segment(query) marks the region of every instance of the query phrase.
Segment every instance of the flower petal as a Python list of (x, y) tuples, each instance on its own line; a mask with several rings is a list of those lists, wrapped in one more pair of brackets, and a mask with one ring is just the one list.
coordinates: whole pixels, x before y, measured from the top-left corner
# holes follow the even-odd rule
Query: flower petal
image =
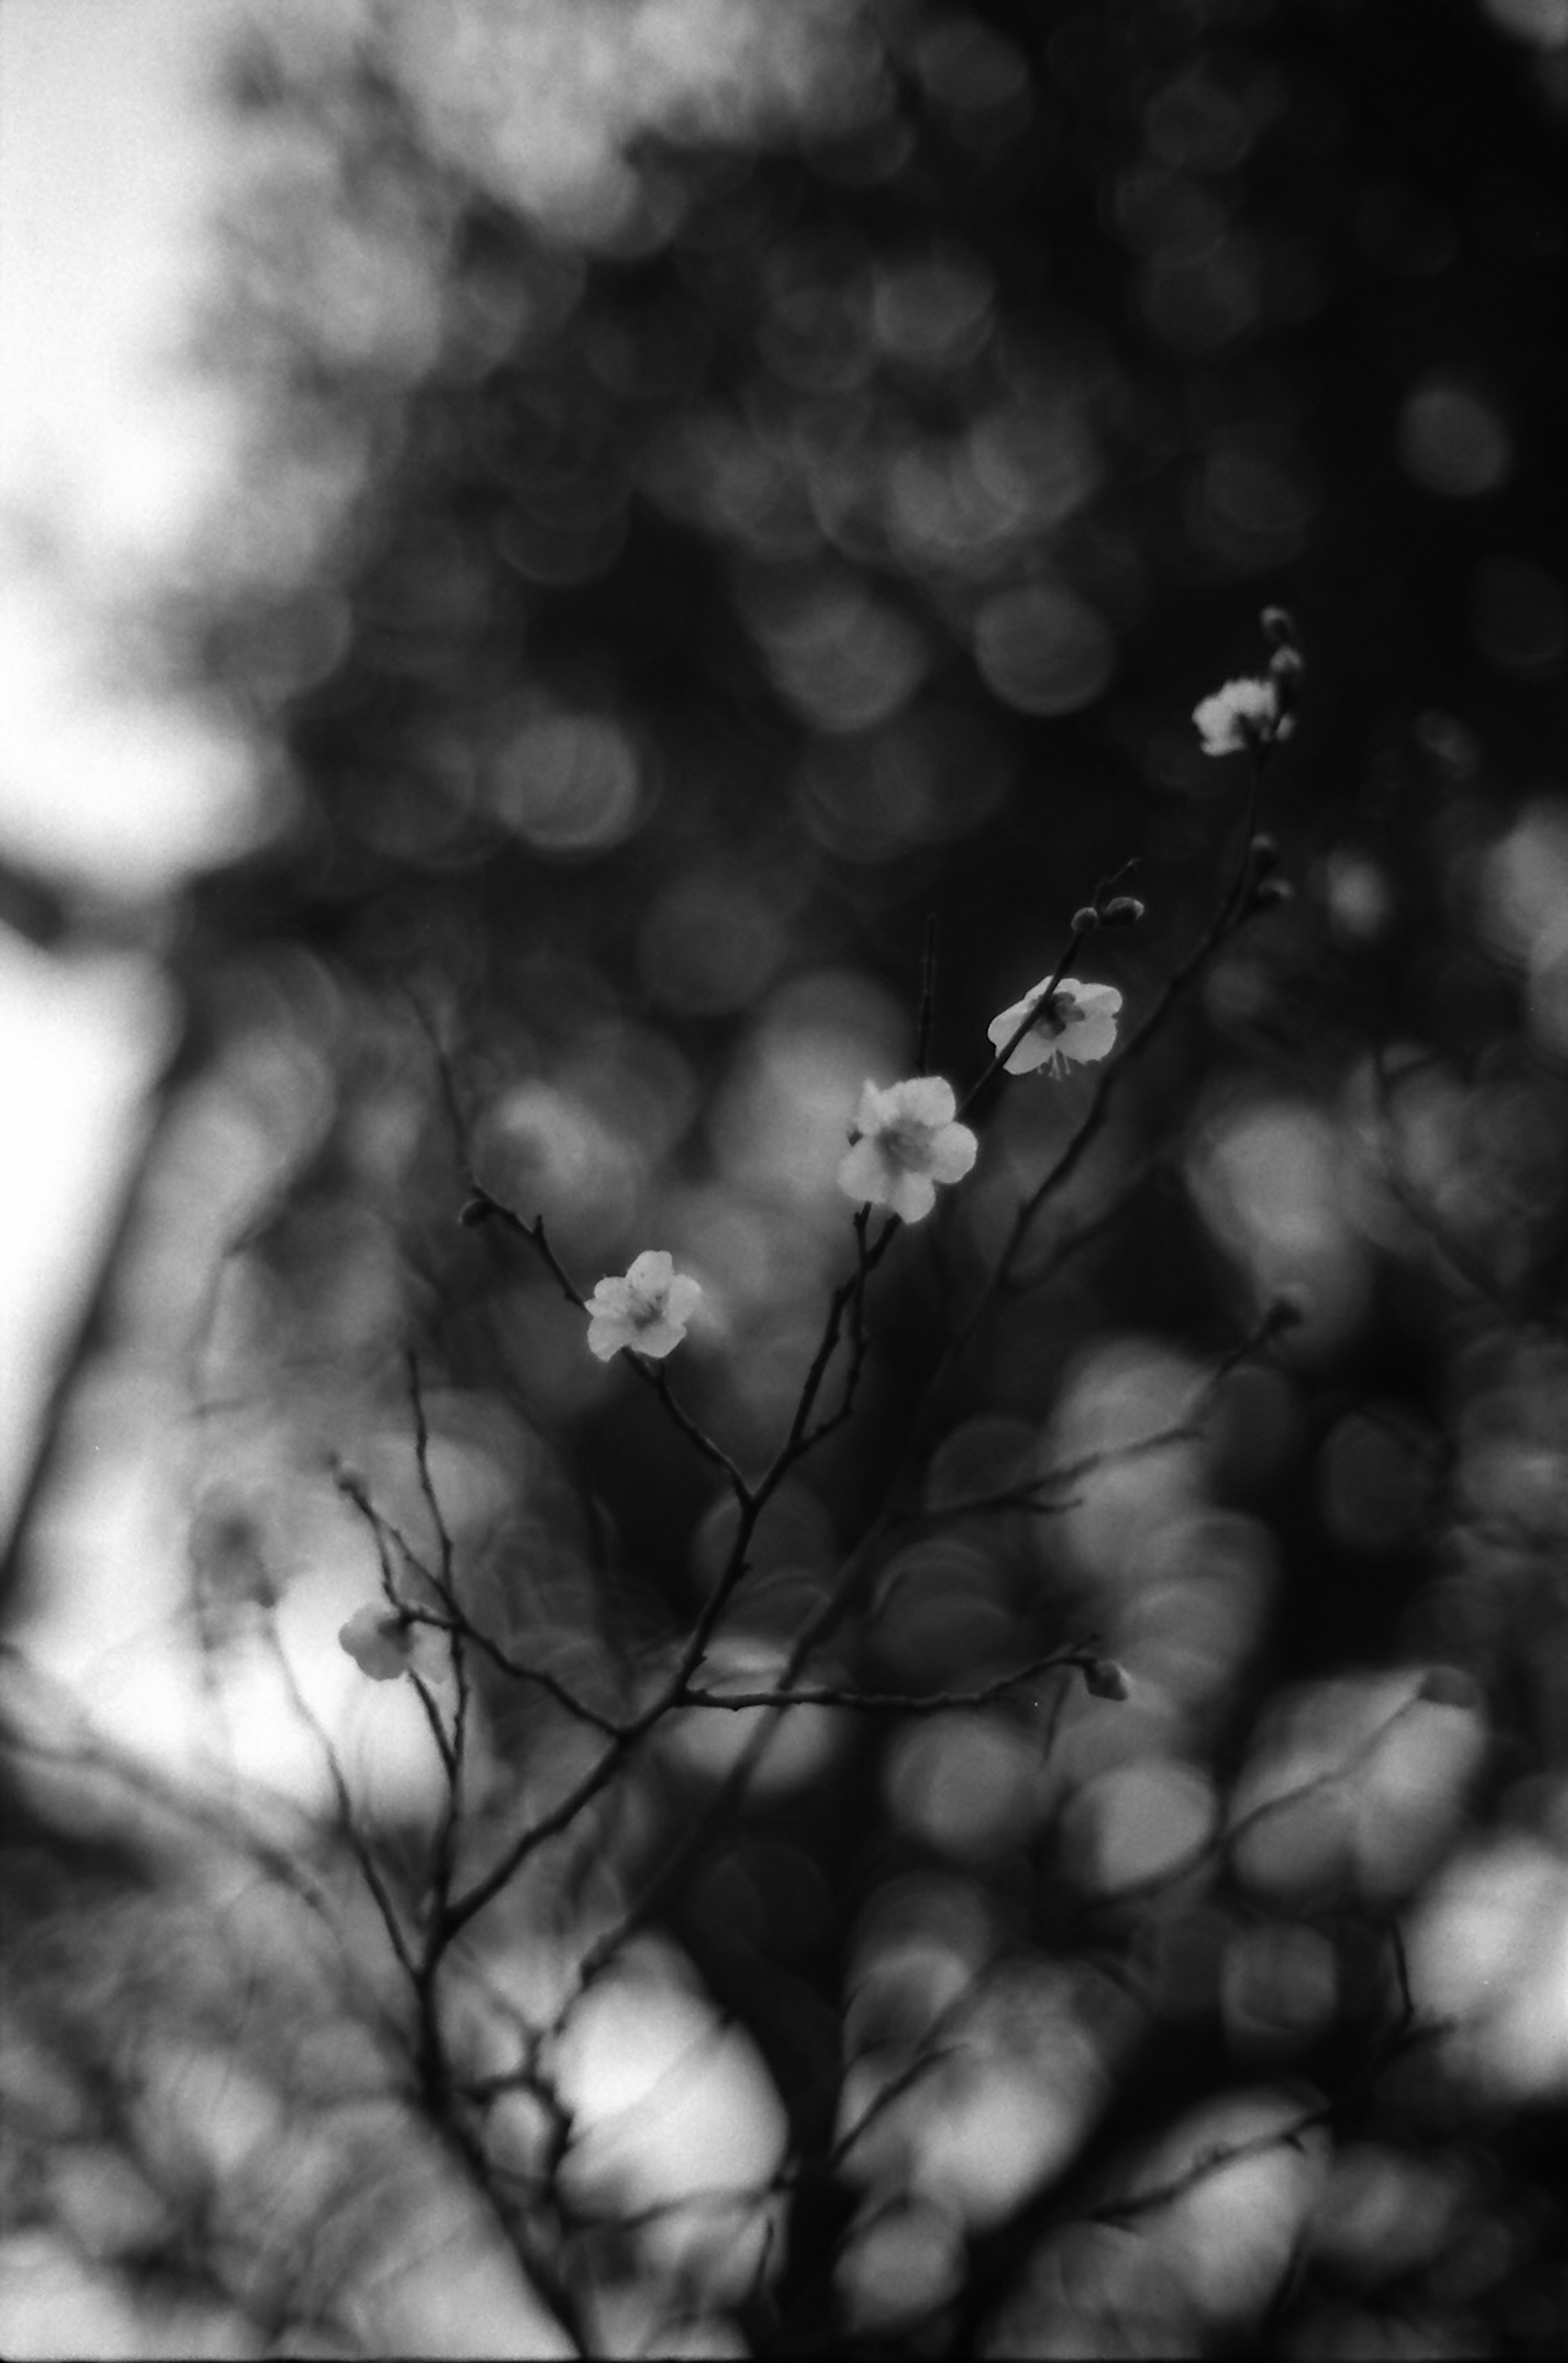
[(607, 1362), (630, 1341), (632, 1331), (623, 1315), (597, 1312), (590, 1321), (587, 1340), (589, 1350), (602, 1361)]
[(874, 1134), (868, 1134), (851, 1147), (839, 1167), (838, 1177), (840, 1187), (858, 1204), (884, 1204), (888, 1179), (886, 1160), (878, 1148)]
[(929, 1172), (934, 1182), (948, 1184), (960, 1181), (972, 1170), (978, 1153), (977, 1136), (966, 1126), (953, 1123), (944, 1127), (932, 1140)]
[(397, 1680), (406, 1669), (406, 1653), (400, 1636), (400, 1621), (395, 1614), (376, 1602), (361, 1608), (339, 1630), (339, 1645), (367, 1677), (379, 1681)]
[(639, 1330), (634, 1340), (628, 1341), (638, 1354), (654, 1359), (662, 1359), (684, 1341), (685, 1331), (684, 1325), (678, 1326), (667, 1320), (661, 1320)]
[(1086, 1008), (1113, 1017), (1121, 1010), (1123, 996), (1118, 989), (1101, 983), (1093, 983), (1081, 988), (1080, 998)]
[(592, 1353), (606, 1363), (625, 1348), (659, 1359), (682, 1340), (703, 1291), (694, 1277), (675, 1272), (673, 1257), (666, 1249), (646, 1249), (638, 1254), (625, 1276), (602, 1278), (584, 1308), (589, 1317), (587, 1343)]
[(1230, 680), (1195, 707), (1192, 717), (1200, 734), (1205, 754), (1220, 756), (1287, 735), (1291, 718), (1283, 715), (1279, 689), (1273, 678), (1249, 677)]
[[(1051, 990), (1051, 1015), (1019, 1039), (1005, 1060), (1005, 1071), (1018, 1076), (1048, 1067), (1059, 1075), (1065, 1074), (1067, 1062), (1090, 1063), (1105, 1057), (1115, 1045), (1117, 1015), (1123, 1000), (1118, 989), (1062, 976)], [(987, 1037), (999, 1053), (1013, 1037), (1023, 1021), (1040, 1009), (1051, 981), (1047, 978), (990, 1024)]]
[(703, 1293), (702, 1286), (693, 1276), (676, 1273), (672, 1280), (665, 1297), (665, 1318), (683, 1330), (695, 1314)]
[(634, 1259), (626, 1275), (625, 1285), (645, 1295), (656, 1295), (667, 1290), (673, 1276), (673, 1258), (667, 1250), (644, 1250)]
[(892, 1213), (906, 1224), (912, 1224), (922, 1219), (931, 1212), (935, 1203), (935, 1182), (927, 1173), (905, 1170), (897, 1175), (883, 1202)]
[(1031, 1004), (1026, 999), (1009, 1006), (993, 1020), (987, 1029), (987, 1036), (994, 1048), (999, 1050), (1023, 1023), (1026, 1016), (1032, 1014)]
[(893, 1118), (893, 1112), (887, 1104), (891, 1098), (868, 1079), (863, 1084), (857, 1110), (854, 1129), (863, 1135), (872, 1134)]
[[(1023, 997), (998, 1015), (987, 1027), (987, 1037), (995, 1051), (1000, 1052), (1023, 1025), (1036, 1014), (1051, 982), (1047, 977), (1035, 985)], [(1006, 1061), (1006, 1071), (1018, 1073), (1029, 1071), (1050, 1055), (1050, 1041), (1032, 1033), (1025, 1035)]]
[(943, 1078), (936, 1076), (913, 1078), (894, 1085), (886, 1096), (896, 1104), (895, 1117), (936, 1127), (945, 1126), (952, 1122), (956, 1109), (956, 1098), (951, 1085)]

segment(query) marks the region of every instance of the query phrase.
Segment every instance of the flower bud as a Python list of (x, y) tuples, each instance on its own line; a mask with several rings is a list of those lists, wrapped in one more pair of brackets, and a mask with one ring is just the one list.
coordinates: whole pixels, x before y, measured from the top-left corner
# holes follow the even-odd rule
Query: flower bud
[(1099, 915), (1102, 923), (1106, 926), (1125, 927), (1138, 925), (1145, 915), (1146, 907), (1142, 900), (1125, 894), (1113, 897), (1102, 908)]
[(1116, 1659), (1100, 1659), (1084, 1662), (1082, 1669), (1087, 1692), (1095, 1697), (1124, 1703), (1130, 1696), (1131, 1683), (1125, 1668)]
[(1278, 878), (1265, 878), (1255, 888), (1252, 898), (1252, 908), (1258, 910), (1279, 907), (1290, 903), (1295, 898), (1295, 889), (1289, 881)]
[(1264, 635), (1275, 648), (1296, 649), (1299, 637), (1294, 617), (1284, 606), (1270, 605), (1262, 611), (1261, 625)]
[(1071, 930), (1075, 936), (1092, 933), (1097, 930), (1101, 923), (1102, 914), (1092, 905), (1084, 905), (1073, 913), (1071, 922)]
[(1264, 877), (1277, 866), (1280, 859), (1280, 849), (1277, 840), (1268, 833), (1259, 832), (1251, 839), (1249, 849), (1255, 874), (1259, 878)]
[(495, 1213), (495, 1203), (483, 1193), (476, 1193), (469, 1198), (461, 1210), (458, 1218), (460, 1225), (468, 1229), (477, 1229)]

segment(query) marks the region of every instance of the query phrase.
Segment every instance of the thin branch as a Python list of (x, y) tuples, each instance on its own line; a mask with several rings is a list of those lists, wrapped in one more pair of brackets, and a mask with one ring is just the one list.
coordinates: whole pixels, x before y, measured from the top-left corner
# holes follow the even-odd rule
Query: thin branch
[(1079, 1504), (1081, 1497), (1061, 1498), (1059, 1489), (1080, 1484), (1110, 1466), (1184, 1443), (1202, 1442), (1206, 1431), (1201, 1422), (1226, 1379), (1237, 1369), (1258, 1357), (1298, 1318), (1293, 1306), (1283, 1301), (1270, 1305), (1250, 1333), (1211, 1365), (1179, 1420), (1120, 1445), (1104, 1447), (1041, 1472), (1040, 1476), (1018, 1485), (895, 1514), (890, 1523), (930, 1522), (1005, 1510), (1021, 1510), (1040, 1514), (1060, 1514)]
[[(861, 1205), (852, 1219), (857, 1259), (853, 1273), (834, 1291), (821, 1339), (806, 1380), (786, 1437), (759, 1489), (766, 1499), (787, 1472), (851, 1417), (869, 1353), (870, 1336), (865, 1318), (866, 1292), (871, 1276), (902, 1226), (899, 1216), (889, 1215), (873, 1242), (869, 1237), (870, 1205)], [(811, 1425), (811, 1417), (848, 1319), (850, 1356), (838, 1408)]]
[(1349, 2108), (1393, 2060), (1417, 2046), (1435, 2040), (1446, 2030), (1442, 2021), (1413, 2025), (1400, 2022), (1375, 2046), (1359, 2069), (1338, 2091), (1271, 2131), (1229, 2144), (1221, 2143), (1201, 2152), (1186, 2168), (1162, 2181), (1132, 2192), (1127, 2198), (1089, 2211), (1082, 2220), (1123, 2229), (1151, 2213), (1176, 2204), (1207, 2180), (1235, 2165), (1243, 2164), (1280, 2147), (1300, 2148), (1308, 2133), (1340, 2123)]
[(1080, 941), (1089, 931), (1088, 927), (1071, 926), (1063, 948), (1050, 975), (1039, 991), (1031, 993), (1025, 1015), (960, 1100), (956, 1113), (960, 1119), (1006, 1068), (1006, 1061), (1036, 1026), (1041, 1012), (1050, 1010), (1052, 997)]
[[(725, 1459), (742, 1514), (727, 1563), (697, 1622), (670, 1683), (622, 1729), (564, 1799), (516, 1835), (496, 1862), (450, 1907), (460, 1925), (495, 1897), (535, 1850), (562, 1831), (612, 1780), (632, 1749), (680, 1701), (747, 1566), (746, 1553), (761, 1510), (808, 1446), (809, 1421), (851, 1303), (900, 1226), (891, 1220), (872, 1244), (860, 1233), (856, 1271), (835, 1291), (790, 1428), (767, 1472), (755, 1487), (748, 1487)], [(789, 1651), (773, 1703), (703, 1814), (639, 1899), (595, 1944), (579, 1972), (584, 1980), (595, 1977), (678, 1882), (716, 1824), (732, 1812), (794, 1697), (802, 1667), (844, 1614), (872, 1559), (918, 1436), (915, 1434), (880, 1512), (841, 1569), (833, 1593), (805, 1621)], [(1107, 1100), (1107, 1087), (1125, 1061), (1103, 1078), (1084, 1128), (1023, 1209), (1001, 1258), (955, 1346), (960, 1350), (1006, 1275), (1008, 1261), (1052, 1185), (1068, 1171)], [(483, 1218), (494, 1213), (537, 1248), (569, 1300), (582, 1309), (585, 1303), (550, 1247), (541, 1217), (529, 1225), (477, 1189), (473, 1203)], [(1194, 974), (1217, 941), (1251, 874), (1245, 847), (1240, 868), (1222, 899), (1219, 915), (1176, 975), (1178, 982)], [(1175, 998), (1170, 988), (1129, 1047), (1130, 1052), (1151, 1038)], [(925, 1393), (928, 1405), (955, 1356), (951, 1349)], [(1060, 975), (1077, 938), (1073, 932), (1057, 971)], [(1248, 825), (1257, 805), (1255, 779)], [(994, 1067), (1017, 1045), (1006, 1045)]]
[(460, 1166), (465, 1161), (467, 1128), (458, 1094), (450, 1056), (423, 1000), (405, 980), (400, 987), (429, 1047), (443, 1104)]
[(406, 1358), (409, 1398), (414, 1426), (416, 1463), (420, 1488), (437, 1538), (439, 1571), (434, 1580), (438, 1590), (449, 1611), (454, 1607), (455, 1555), (451, 1536), (434, 1486), (429, 1462), (430, 1439), (417, 1358), (410, 1349)]
[(1395, 1079), (1388, 1074), (1385, 1048), (1380, 1048), (1371, 1063), (1377, 1085), (1378, 1115), (1385, 1143), (1383, 1159), (1374, 1172), (1403, 1211), (1412, 1220), (1448, 1269), (1471, 1292), (1491, 1306), (1513, 1326), (1560, 1337), (1565, 1326), (1562, 1307), (1536, 1312), (1525, 1298), (1501, 1282), (1441, 1219), (1430, 1204), (1400, 1172), (1396, 1151), (1388, 1137), (1393, 1129)]
[(463, 1611), (451, 1623), (432, 1612), (413, 1608), (405, 1611), (410, 1621), (461, 1638), (485, 1657), (507, 1678), (539, 1689), (575, 1719), (608, 1736), (621, 1736), (625, 1722), (591, 1705), (547, 1669), (525, 1662), (502, 1647)]
[(997, 1702), (1044, 1671), (1069, 1667), (1091, 1667), (1095, 1661), (1094, 1655), (1081, 1645), (1053, 1649), (971, 1691), (931, 1693), (874, 1693), (844, 1686), (795, 1687), (734, 1692), (687, 1688), (676, 1703), (683, 1707), (707, 1707), (734, 1712), (757, 1708), (810, 1706), (840, 1708), (866, 1713), (928, 1714), (984, 1706)]
[(373, 1901), (398, 1966), (411, 1978), (415, 1975), (415, 1961), (389, 1890), (368, 1843), (359, 1827), (346, 1775), (333, 1739), (306, 1700), (273, 1620), (270, 1615), (263, 1625), (292, 1706), (319, 1747), (337, 1804), (339, 1832), (353, 1858), (362, 1881)]
[[(511, 1679), (539, 1689), (575, 1718), (608, 1736), (619, 1735), (620, 1721), (590, 1705), (549, 1670), (517, 1659), (498, 1644), (458, 1603), (450, 1618), (401, 1601), (392, 1590), (388, 1595), (409, 1622), (421, 1624), (444, 1633), (458, 1634)], [(435, 1575), (421, 1561), (393, 1522), (373, 1503), (361, 1481), (353, 1472), (339, 1468), (335, 1473), (336, 1486), (369, 1526), (381, 1554), (384, 1590), (390, 1581), (384, 1543), (391, 1541), (415, 1570), (436, 1586)]]
[(1079, 1908), (1056, 1925), (1052, 1939), (1059, 1942), (1106, 1912), (1120, 1912), (1129, 1904), (1177, 1887), (1209, 1862), (1231, 1857), (1242, 1840), (1270, 1817), (1293, 1811), (1307, 1800), (1345, 1783), (1376, 1753), (1388, 1735), (1422, 1703), (1418, 1692), (1412, 1692), (1343, 1758), (1274, 1795), (1266, 1797), (1230, 1822), (1221, 1822), (1184, 1857), (1156, 1871), (1086, 1900)]
[[(243, 1818), (183, 1789), (142, 1759), (98, 1734), (65, 1687), (50, 1683), (52, 1720), (71, 1719), (78, 1736), (69, 1744), (51, 1744), (20, 1729), (8, 1714), (0, 1714), (0, 1745), (23, 1758), (63, 1771), (101, 1775), (151, 1807), (236, 1853), (303, 1903), (331, 1939), (339, 1958), (345, 1991), (353, 1994), (356, 2008), (367, 2007), (359, 1969), (325, 1884), (309, 1870), (306, 1845), (277, 1845)], [(47, 1679), (10, 1643), (0, 1643), (0, 1651), (36, 1686), (44, 1686)], [(378, 2005), (374, 2005), (384, 2038), (398, 2032)]]
[(488, 1870), (476, 1876), (466, 1891), (452, 1899), (446, 1916), (450, 1934), (456, 1934), (501, 1892), (534, 1853), (570, 1826), (617, 1773), (656, 1720), (668, 1712), (668, 1698), (662, 1695), (653, 1707), (617, 1735), (563, 1798), (517, 1832)]
[(739, 1503), (746, 1503), (751, 1490), (734, 1461), (683, 1407), (673, 1392), (664, 1361), (651, 1361), (632, 1349), (627, 1349), (626, 1359), (644, 1381), (650, 1383), (673, 1422), (698, 1453), (721, 1471)]
[(1180, 1422), (1119, 1446), (1104, 1448), (1049, 1470), (1028, 1482), (985, 1493), (962, 1496), (892, 1514), (888, 1524), (895, 1528), (911, 1523), (929, 1525), (969, 1516), (1009, 1511), (1021, 1511), (1042, 1515), (1061, 1514), (1082, 1504), (1083, 1495), (1059, 1493), (1058, 1488), (1077, 1483), (1117, 1463), (1146, 1456), (1181, 1443), (1202, 1441), (1203, 1429), (1192, 1422)]
[[(384, 1593), (393, 1610), (415, 1622), (415, 1614), (398, 1595), (391, 1561), (390, 1544), (395, 1542), (417, 1572), (434, 1584), (436, 1581), (393, 1525), (375, 1510), (359, 1478), (340, 1468), (334, 1473), (338, 1490), (360, 1511), (370, 1528), (377, 1555)], [(453, 1747), (426, 1683), (415, 1678), (415, 1689), (444, 1769), (450, 1781), (453, 1770)]]
[[(853, 1586), (879, 1534), (890, 1524), (899, 1494), (924, 1456), (932, 1412), (991, 1306), (1010, 1284), (1013, 1270), (1035, 1221), (1054, 1193), (1065, 1184), (1102, 1127), (1123, 1073), (1161, 1033), (1182, 992), (1195, 978), (1217, 948), (1251, 912), (1254, 869), (1251, 842), (1263, 772), (1262, 753), (1256, 751), (1240, 852), (1209, 924), (1175, 971), (1114, 1064), (1102, 1071), (1083, 1122), (1054, 1163), (1018, 1208), (1004, 1246), (962, 1322), (956, 1326), (925, 1386), (912, 1419), (904, 1451), (885, 1488), (882, 1504), (841, 1573), (840, 1585), (812, 1624), (820, 1635), (846, 1610)], [(966, 1106), (1021, 1038), (1028, 1026), (1019, 1027), (965, 1099)], [(1054, 974), (1060, 977), (1075, 939), (1072, 937)]]
[[(677, 1401), (663, 1364), (627, 1348), (623, 1357), (640, 1382), (651, 1388), (676, 1426), (701, 1456), (721, 1470), (739, 1502), (743, 1504), (750, 1497), (750, 1489), (736, 1464)], [(472, 1193), (463, 1218), (472, 1223), (494, 1217), (533, 1247), (569, 1302), (580, 1311), (588, 1311), (587, 1302), (560, 1260), (549, 1240), (542, 1215), (528, 1223), (469, 1178)]]
[(1331, 2122), (1339, 2111), (1336, 2102), (1326, 2102), (1271, 2131), (1229, 2145), (1220, 2144), (1200, 2154), (1188, 2168), (1166, 2180), (1129, 2195), (1127, 2199), (1088, 2211), (1083, 2221), (1125, 2229), (1143, 2215), (1174, 2204), (1208, 2179), (1231, 2166), (1242, 2164), (1283, 2147), (1299, 2148), (1307, 2134)]
[(922, 952), (920, 993), (917, 1031), (916, 1073), (923, 1077), (929, 1071), (931, 1036), (934, 1023), (939, 924), (937, 913), (929, 912), (925, 920)]

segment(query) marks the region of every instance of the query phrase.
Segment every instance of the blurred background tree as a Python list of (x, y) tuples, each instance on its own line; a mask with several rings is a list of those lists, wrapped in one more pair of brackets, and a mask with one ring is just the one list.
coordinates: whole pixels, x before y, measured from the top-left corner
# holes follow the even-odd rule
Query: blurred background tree
[[(1132, 1670), (1134, 1698), (795, 1727), (659, 1908), (669, 1947), (763, 2064), (799, 2161), (779, 2252), (731, 2273), (687, 2254), (687, 2294), (760, 2350), (1204, 2351), (1228, 2336), (1309, 2353), (1548, 2351), (1564, 2324), (1560, 2199), (1568, 2052), (1564, 1749), (1568, 959), (1561, 329), (1568, 25), (1551, 0), (1009, 0), (959, 9), (937, 0), (432, 0), (269, 15), (233, 56), (224, 96), (244, 178), (226, 217), (202, 349), (249, 405), (246, 464), (144, 637), (148, 655), (250, 746), (260, 792), (253, 849), (192, 883), (166, 956), (183, 1015), (144, 1161), (72, 1376), (109, 1349), (183, 1392), (194, 1626), (219, 1692), (256, 1626), (367, 1548), (331, 1488), (334, 1463), (419, 1531), (406, 1354), (422, 1371), (441, 1499), (482, 1618), (515, 1654), (612, 1708), (689, 1615), (725, 1542), (726, 1504), (646, 1396), (584, 1354), (581, 1315), (501, 1225), (456, 1220), (474, 1188), (533, 1218), (582, 1286), (662, 1244), (707, 1290), (684, 1398), (743, 1468), (769, 1457), (850, 1247), (833, 1173), (862, 1079), (913, 1072), (924, 947), (935, 941), (931, 1067), (966, 1085), (993, 1015), (1051, 969), (1073, 913), (1131, 860), (1146, 920), (1081, 952), (1138, 1015), (1201, 934), (1240, 841), (1243, 766), (1207, 760), (1187, 716), (1225, 675), (1261, 668), (1260, 607), (1288, 606), (1308, 659), (1298, 729), (1271, 768), (1265, 820), (1295, 897), (1224, 946), (1133, 1071), (1015, 1292), (921, 1413), (930, 1509), (1162, 1429), (1284, 1289), (1306, 1316), (1289, 1339), (1223, 1377), (1204, 1437), (1092, 1470), (1061, 1515), (947, 1519), (881, 1555), (878, 1617), (838, 1659), (873, 1692), (972, 1687), (1092, 1625)], [(1084, 1084), (1011, 1087), (960, 1219), (904, 1241), (873, 1286), (874, 1356), (860, 1415), (769, 1511), (728, 1671), (769, 1669), (883, 1499), (977, 1262), (1084, 1112)], [(726, 1717), (653, 1754), (528, 1891), (528, 1928), (612, 1925), (735, 1757)], [(555, 1794), (583, 1738), (527, 1691), (482, 1683), (496, 1792)], [(1119, 2159), (1157, 2187), (1207, 2144), (1270, 2134), (1296, 2112), (1312, 2128), (1116, 2229), (1095, 2220)], [(966, 1992), (965, 2043), (846, 2158), (834, 2135)], [(637, 2239), (562, 2224), (580, 2280), (633, 2291), (654, 2271)], [(40, 1450), (12, 1557), (83, 1440), (69, 1387)], [(1518, 1955), (1486, 2013), (1475, 1927), (1490, 1916)], [(384, 1809), (377, 1846), (409, 1860), (428, 1804)], [(1467, 2031), (1405, 2055), (1387, 2039), (1447, 2009)]]

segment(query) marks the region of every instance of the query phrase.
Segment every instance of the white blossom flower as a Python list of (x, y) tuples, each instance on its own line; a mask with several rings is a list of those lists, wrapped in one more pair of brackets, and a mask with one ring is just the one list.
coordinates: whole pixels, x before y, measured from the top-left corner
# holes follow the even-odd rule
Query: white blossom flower
[(1052, 987), (1047, 978), (990, 1024), (987, 1037), (999, 1052), (1032, 1012), (1034, 1021), (1006, 1059), (1005, 1071), (1017, 1075), (1045, 1068), (1058, 1079), (1067, 1074), (1070, 1063), (1093, 1063), (1105, 1058), (1114, 1047), (1122, 996), (1118, 989), (1063, 977)]
[(601, 1278), (586, 1308), (591, 1318), (587, 1344), (596, 1357), (606, 1362), (625, 1347), (655, 1359), (665, 1357), (683, 1340), (703, 1291), (695, 1279), (674, 1272), (672, 1256), (665, 1250), (645, 1250), (634, 1259), (624, 1278)]
[(365, 1675), (377, 1681), (392, 1681), (410, 1672), (428, 1682), (443, 1681), (450, 1677), (450, 1659), (447, 1643), (437, 1630), (376, 1601), (360, 1609), (339, 1630), (339, 1642)]
[(956, 1099), (951, 1084), (938, 1077), (916, 1077), (882, 1090), (868, 1081), (864, 1085), (851, 1137), (851, 1149), (839, 1169), (839, 1184), (856, 1203), (882, 1205), (908, 1224), (921, 1219), (932, 1210), (937, 1183), (953, 1183), (969, 1172), (979, 1150), (975, 1134), (956, 1121)]
[(1295, 718), (1285, 708), (1277, 680), (1272, 676), (1232, 679), (1194, 709), (1193, 718), (1201, 736), (1205, 754), (1217, 757), (1254, 747), (1268, 746), (1291, 735)]

